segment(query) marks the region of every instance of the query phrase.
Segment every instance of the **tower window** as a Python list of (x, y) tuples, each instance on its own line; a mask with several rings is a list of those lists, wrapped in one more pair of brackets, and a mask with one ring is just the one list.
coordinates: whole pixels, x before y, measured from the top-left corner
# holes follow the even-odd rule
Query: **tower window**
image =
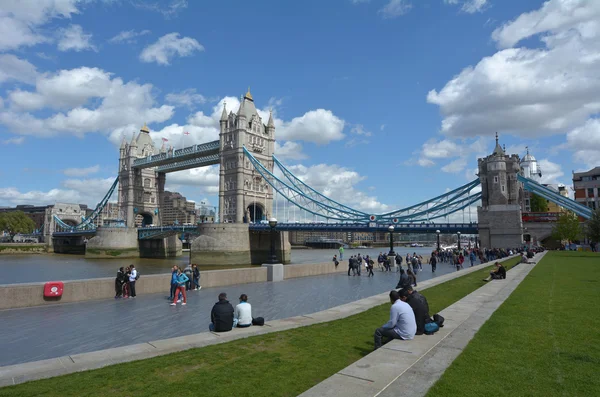
[(498, 183), (499, 179), (498, 181), (498, 176), (494, 176), (494, 183)]
[(501, 192), (505, 192), (505, 186), (503, 185), (501, 185)]

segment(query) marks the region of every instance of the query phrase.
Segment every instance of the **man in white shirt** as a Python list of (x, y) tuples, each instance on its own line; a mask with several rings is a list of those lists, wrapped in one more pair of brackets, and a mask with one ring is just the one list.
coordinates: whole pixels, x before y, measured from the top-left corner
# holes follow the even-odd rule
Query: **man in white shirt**
[(240, 303), (235, 307), (234, 316), (234, 322), (233, 327), (237, 327), (242, 328), (248, 327), (252, 325), (252, 318), (251, 305), (247, 302), (248, 298), (246, 294), (242, 294), (239, 299)]
[(407, 291), (403, 290), (399, 293), (398, 291), (392, 290), (389, 295), (392, 306), (390, 310), (390, 320), (381, 327), (376, 330), (374, 336), (374, 351), (382, 346), (382, 338), (385, 337), (390, 340), (394, 339), (411, 340), (414, 338), (417, 329), (415, 317), (414, 313), (410, 305), (400, 299), (400, 294), (401, 293), (408, 295)]

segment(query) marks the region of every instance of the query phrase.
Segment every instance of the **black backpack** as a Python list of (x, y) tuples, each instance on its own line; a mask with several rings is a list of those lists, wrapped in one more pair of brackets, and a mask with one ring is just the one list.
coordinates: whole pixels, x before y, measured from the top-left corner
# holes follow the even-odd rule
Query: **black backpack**
[(252, 325), (257, 326), (264, 326), (264, 322), (265, 322), (263, 317), (257, 317), (252, 319)]
[(140, 272), (138, 271), (137, 270), (135, 280), (137, 281), (140, 277)]

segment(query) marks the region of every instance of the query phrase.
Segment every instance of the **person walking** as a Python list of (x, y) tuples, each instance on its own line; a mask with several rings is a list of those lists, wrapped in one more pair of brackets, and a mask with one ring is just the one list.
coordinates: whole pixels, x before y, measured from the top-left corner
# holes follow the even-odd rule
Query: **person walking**
[(136, 291), (135, 286), (136, 288), (136, 282), (138, 278), (138, 273), (133, 264), (131, 264), (129, 268), (130, 268), (129, 283), (129, 287), (130, 293), (129, 298), (135, 298), (136, 296)]
[(125, 272), (123, 267), (120, 267), (117, 273), (117, 275), (115, 281), (115, 293), (116, 291), (115, 299), (117, 299), (122, 298), (123, 294), (123, 285), (125, 284), (126, 280)]
[(200, 272), (198, 267), (195, 263), (194, 265), (193, 263), (192, 268), (193, 282), (195, 286), (195, 290), (198, 291), (202, 288), (200, 285)]
[(340, 246), (339, 249), (339, 259), (342, 260), (343, 260), (344, 247), (342, 246)]
[(436, 271), (437, 261), (435, 254), (432, 254), (430, 258), (429, 262), (432, 268), (432, 272), (434, 272)]
[(172, 267), (172, 274), (170, 286), (170, 293), (169, 300), (172, 300), (175, 295), (177, 288), (177, 280), (178, 272), (179, 268), (176, 265)]
[(187, 276), (178, 269), (177, 272), (177, 286), (172, 303), (170, 305), (175, 307), (178, 300), (178, 296), (180, 292), (181, 293), (183, 298), (182, 306), (187, 304), (186, 288), (185, 287), (186, 284), (189, 280)]

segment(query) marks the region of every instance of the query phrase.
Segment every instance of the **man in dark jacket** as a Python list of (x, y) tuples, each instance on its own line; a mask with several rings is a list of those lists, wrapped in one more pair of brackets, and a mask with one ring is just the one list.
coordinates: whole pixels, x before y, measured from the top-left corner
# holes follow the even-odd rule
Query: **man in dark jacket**
[(406, 288), (410, 286), (410, 279), (406, 273), (405, 273), (404, 269), (400, 268), (400, 278), (398, 283), (396, 287), (396, 289), (402, 289)]
[(234, 309), (227, 299), (226, 293), (220, 293), (218, 298), (219, 300), (213, 307), (211, 313), (211, 323), (209, 327), (210, 330), (216, 332), (224, 332), (231, 331), (233, 327)]
[(416, 324), (417, 328), (416, 335), (420, 335), (424, 334), (424, 327), (427, 322), (431, 321), (428, 310), (428, 305), (426, 300), (424, 296), (413, 290), (412, 287), (408, 287), (400, 292), (400, 298), (404, 301), (409, 304), (413, 310), (415, 317)]
[(506, 277), (506, 270), (502, 265), (501, 263), (497, 262), (495, 264), (496, 268), (492, 272), (491, 270), (489, 278), (483, 279), (483, 281), (489, 281), (493, 279), (505, 279)]

